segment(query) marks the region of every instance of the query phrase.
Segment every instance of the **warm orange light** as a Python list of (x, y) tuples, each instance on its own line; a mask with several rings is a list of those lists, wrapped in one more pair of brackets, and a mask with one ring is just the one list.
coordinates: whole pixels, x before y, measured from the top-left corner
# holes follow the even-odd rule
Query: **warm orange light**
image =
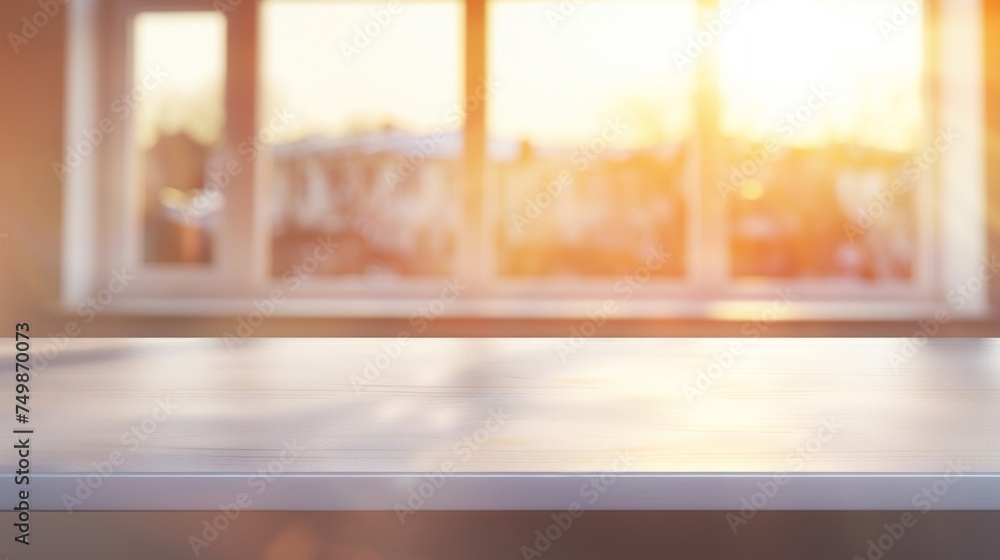
[(755, 179), (751, 179), (744, 182), (740, 189), (740, 194), (744, 199), (752, 201), (757, 200), (763, 195), (764, 187), (762, 183)]

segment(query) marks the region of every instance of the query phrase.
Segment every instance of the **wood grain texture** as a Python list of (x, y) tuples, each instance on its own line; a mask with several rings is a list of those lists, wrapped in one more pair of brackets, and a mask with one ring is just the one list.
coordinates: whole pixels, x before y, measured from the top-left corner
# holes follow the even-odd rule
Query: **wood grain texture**
[[(32, 469), (44, 473), (90, 472), (99, 463), (121, 454), (116, 473), (251, 473), (279, 462), (284, 473), (421, 473), (441, 471), (447, 463), (464, 473), (567, 473), (608, 471), (619, 452), (629, 456), (629, 472), (776, 473), (940, 473), (959, 460), (973, 473), (1000, 472), (1000, 341), (991, 339), (942, 339), (929, 341), (906, 359), (903, 339), (593, 339), (575, 342), (553, 339), (245, 339), (232, 348), (222, 339), (75, 339), (45, 364), (42, 350), (54, 342), (33, 339), (35, 358), (31, 387)], [(13, 341), (7, 340), (0, 351), (2, 363), (13, 364)], [(12, 379), (0, 394), (13, 415)], [(507, 416), (502, 425), (486, 424), (493, 410)], [(158, 401), (176, 410), (156, 421)], [(14, 442), (9, 429), (0, 436), (0, 445), (9, 450)], [(288, 445), (299, 446), (298, 456), (281, 458)], [(742, 345), (728, 367), (711, 365), (728, 362), (734, 344)], [(700, 378), (702, 389), (688, 399)], [(892, 354), (903, 360), (894, 368)]]

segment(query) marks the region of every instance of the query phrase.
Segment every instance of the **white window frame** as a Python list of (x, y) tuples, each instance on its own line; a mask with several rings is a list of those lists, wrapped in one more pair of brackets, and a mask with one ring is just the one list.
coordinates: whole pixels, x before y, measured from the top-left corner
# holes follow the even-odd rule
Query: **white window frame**
[[(753, 319), (772, 305), (776, 290), (788, 288), (801, 299), (779, 319), (904, 319), (928, 317), (944, 307), (954, 316), (982, 317), (989, 312), (986, 288), (960, 311), (946, 307), (948, 290), (974, 276), (987, 252), (981, 7), (980, 0), (926, 0), (926, 67), (940, 69), (941, 80), (927, 82), (928, 139), (945, 123), (961, 131), (961, 142), (941, 155), (940, 164), (924, 180), (918, 195), (919, 251), (912, 282), (846, 285), (844, 280), (736, 280), (728, 278), (728, 234), (724, 227), (706, 228), (701, 223), (726, 224), (723, 204), (706, 178), (691, 182), (687, 210), (685, 279), (650, 281), (628, 301), (612, 290), (618, 278), (502, 279), (490, 272), (491, 228), (482, 209), (487, 181), (484, 174), (485, 110), (470, 112), (466, 123), (465, 216), (470, 241), (460, 252), (461, 282), (469, 286), (459, 299), (447, 306), (442, 316), (471, 317), (582, 318), (612, 299), (616, 318), (652, 318)], [(112, 272), (123, 270), (137, 278), (108, 306), (111, 312), (148, 315), (241, 315), (253, 309), (253, 303), (280, 293), (283, 303), (274, 310), (280, 316), (407, 317), (441, 293), (444, 279), (311, 278), (292, 294), (270, 275), (270, 239), (266, 208), (266, 187), (259, 178), (268, 158), (257, 158), (250, 171), (236, 175), (226, 191), (227, 202), (210, 266), (149, 265), (141, 262), (134, 188), (128, 188), (127, 150), (131, 142), (128, 126), (125, 133), (110, 134), (83, 163), (71, 169), (64, 181), (64, 217), (62, 305), (69, 310), (106, 285)], [(212, 0), (75, 0), (70, 6), (67, 45), (65, 138), (68, 145), (106, 116), (108, 101), (130, 88), (130, 22), (139, 11), (214, 10)], [(258, 57), (259, 0), (244, 0), (224, 13), (227, 21), (226, 148), (235, 154), (235, 145), (257, 131), (259, 90)], [(487, 72), (485, 31), (489, 0), (465, 0), (465, 92), (471, 95)], [(702, 102), (697, 111), (697, 131), (714, 130), (698, 136), (701, 177), (711, 177), (715, 115)], [(710, 51), (698, 59), (700, 95), (713, 94), (714, 58)], [(719, 0), (697, 0), (703, 21), (716, 15)]]

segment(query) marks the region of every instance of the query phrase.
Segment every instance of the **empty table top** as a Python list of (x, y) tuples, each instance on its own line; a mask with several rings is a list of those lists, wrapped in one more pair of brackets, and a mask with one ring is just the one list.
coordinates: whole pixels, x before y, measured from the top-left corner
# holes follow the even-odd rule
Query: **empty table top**
[[(50, 509), (60, 509), (89, 474), (95, 488), (81, 509), (197, 509), (248, 490), (264, 487), (253, 507), (263, 509), (391, 509), (426, 482), (435, 488), (429, 507), (445, 509), (556, 509), (591, 489), (600, 495), (593, 507), (609, 509), (734, 509), (756, 489), (779, 487), (764, 508), (911, 508), (913, 494), (947, 477), (948, 491), (934, 506), (971, 509), (998, 508), (1000, 498), (1000, 364), (1000, 340), (987, 339), (397, 339), (107, 339), (32, 340), (29, 421), (12, 429), (30, 429), (32, 481)], [(21, 436), (8, 431), (0, 438), (8, 454)], [(13, 340), (0, 350), (4, 363), (14, 363)], [(1, 388), (5, 403), (14, 401), (13, 378)], [(10, 460), (1, 484), (14, 484)]]

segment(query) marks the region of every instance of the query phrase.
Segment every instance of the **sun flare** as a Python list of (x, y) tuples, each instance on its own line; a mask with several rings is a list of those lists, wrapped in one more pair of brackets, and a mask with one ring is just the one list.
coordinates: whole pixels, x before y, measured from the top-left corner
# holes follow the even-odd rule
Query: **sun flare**
[[(783, 139), (793, 145), (815, 146), (831, 143), (850, 143), (901, 151), (912, 149), (922, 128), (922, 82), (923, 70), (922, 23), (919, 13), (901, 24), (885, 27), (892, 12), (892, 2), (760, 0), (741, 9), (745, 1), (723, 2), (723, 8), (732, 10), (732, 25), (720, 35), (719, 56), (723, 128), (728, 134), (758, 139), (776, 135), (783, 119), (808, 103), (810, 111), (799, 111), (808, 117), (795, 122), (794, 133)], [(831, 92), (828, 99), (818, 104), (809, 97), (818, 88)]]

